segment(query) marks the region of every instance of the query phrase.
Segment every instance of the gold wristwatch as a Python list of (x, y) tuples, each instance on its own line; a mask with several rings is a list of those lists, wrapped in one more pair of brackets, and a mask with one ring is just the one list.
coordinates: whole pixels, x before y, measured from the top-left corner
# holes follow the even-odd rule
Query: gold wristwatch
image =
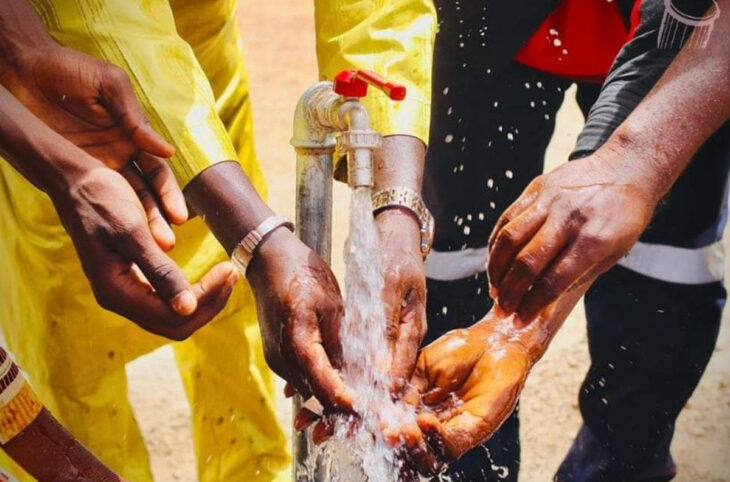
[(403, 186), (396, 186), (390, 188), (379, 190), (372, 194), (372, 202), (374, 215), (388, 207), (401, 207), (413, 213), (420, 223), (421, 243), (421, 250), (424, 260), (428, 256), (433, 241), (435, 225), (433, 216), (427, 208), (420, 194), (416, 191)]

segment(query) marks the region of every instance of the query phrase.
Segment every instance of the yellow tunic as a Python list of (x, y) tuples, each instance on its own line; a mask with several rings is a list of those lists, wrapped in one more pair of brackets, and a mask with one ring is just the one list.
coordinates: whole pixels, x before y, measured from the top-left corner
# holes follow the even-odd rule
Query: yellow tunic
[[(125, 363), (166, 343), (124, 319), (98, 307), (70, 242), (49, 200), (4, 162), (0, 164), (0, 321), (7, 343), (25, 368), (41, 400), (67, 428), (108, 465), (132, 482), (151, 480), (147, 452), (126, 396)], [(154, 128), (177, 147), (171, 165), (182, 186), (203, 169), (222, 160), (238, 160), (262, 195), (266, 186), (254, 152), (250, 105), (235, 16), (236, 0), (31, 0), (56, 41), (119, 65), (127, 72)], [(248, 285), (242, 282), (217, 320), (173, 348), (192, 410), (199, 481), (286, 480), (289, 456), (282, 430), (275, 418), (272, 376), (263, 360), (252, 295)], [(397, 106), (375, 92), (368, 101), (375, 127), (386, 134), (405, 133), (427, 141), (431, 59), (435, 17), (430, 0), (316, 0), (318, 54), (322, 76), (329, 77), (343, 68), (369, 68), (409, 86), (409, 99)], [(198, 218), (175, 230), (178, 242), (171, 254), (192, 281), (227, 256)]]

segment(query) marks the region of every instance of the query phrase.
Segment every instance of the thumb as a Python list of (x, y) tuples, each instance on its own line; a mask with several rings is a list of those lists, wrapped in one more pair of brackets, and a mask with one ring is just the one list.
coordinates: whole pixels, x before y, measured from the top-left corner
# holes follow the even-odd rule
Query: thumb
[(104, 104), (121, 124), (122, 131), (141, 150), (160, 157), (169, 158), (174, 154), (174, 148), (157, 134), (151, 127), (138, 101), (128, 76), (122, 69), (109, 64), (102, 77), (102, 100)]
[(164, 252), (153, 239), (149, 231), (142, 230), (131, 236), (131, 242), (121, 244), (118, 248), (121, 253), (138, 266), (148, 281), (163, 300), (167, 301), (172, 309), (180, 315), (185, 316), (191, 315), (197, 308), (198, 302), (190, 284), (179, 266), (168, 256)]

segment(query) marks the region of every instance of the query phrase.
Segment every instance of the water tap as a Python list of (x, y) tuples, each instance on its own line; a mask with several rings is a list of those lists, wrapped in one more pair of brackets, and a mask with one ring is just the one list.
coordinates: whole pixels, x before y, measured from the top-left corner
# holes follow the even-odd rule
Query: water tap
[(345, 155), (347, 171), (347, 183), (352, 188), (373, 187), (373, 151), (381, 146), (381, 134), (371, 129), (368, 112), (359, 100), (367, 95), (368, 86), (375, 86), (395, 101), (404, 100), (406, 93), (406, 87), (389, 82), (372, 72), (363, 70), (345, 70), (336, 75), (333, 82), (320, 82), (307, 89), (297, 104), (294, 120), (294, 133), (291, 143), (295, 148), (298, 156), (334, 155), (336, 151)]

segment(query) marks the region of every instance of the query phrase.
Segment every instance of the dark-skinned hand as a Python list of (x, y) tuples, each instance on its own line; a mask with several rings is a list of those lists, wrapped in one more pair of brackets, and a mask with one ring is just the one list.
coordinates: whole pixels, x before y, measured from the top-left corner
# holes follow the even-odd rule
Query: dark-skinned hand
[(166, 160), (174, 153), (174, 149), (154, 132), (150, 126), (138, 102), (127, 74), (122, 69), (96, 58), (49, 41), (44, 47), (28, 49), (0, 71), (0, 82), (27, 108), (52, 129), (109, 167), (120, 172), (135, 189), (146, 211), (151, 232), (162, 248), (168, 250), (174, 246), (175, 237), (168, 223), (181, 224), (187, 219), (188, 213), (183, 195)]
[(375, 220), (380, 240), (384, 281), (383, 299), (387, 321), (386, 336), (393, 358), (391, 373), (394, 394), (399, 392), (411, 376), (427, 326), (425, 309), (426, 295), (424, 264), (420, 246), (421, 240), (419, 223), (413, 214), (399, 208), (390, 208), (378, 213)]
[(342, 356), (339, 332), (344, 310), (339, 286), (329, 267), (321, 258), (286, 229), (281, 228), (274, 231), (262, 241), (248, 269), (247, 276), (255, 295), (266, 360), (270, 368), (290, 384), (287, 394), (292, 395), (295, 388), (305, 399), (313, 394), (329, 410), (350, 411), (352, 407), (352, 395), (337, 371), (341, 364)]
[[(51, 197), (61, 220), (73, 242), (98, 303), (104, 308), (126, 317), (146, 330), (173, 340), (185, 339), (212, 319), (224, 306), (239, 276), (230, 263), (224, 262), (211, 269), (198, 283), (191, 285), (180, 268), (160, 247), (151, 234), (146, 213), (137, 195), (121, 174), (96, 162), (97, 166), (83, 171), (70, 182), (70, 189), (53, 193)], [(82, 164), (92, 166), (96, 160), (89, 158)], [(78, 154), (81, 158), (85, 154), (79, 150)]]
[(658, 200), (650, 178), (652, 173), (635, 173), (640, 167), (624, 162), (614, 162), (609, 153), (599, 151), (595, 155), (571, 162), (535, 179), (518, 199), (503, 214), (496, 225), (489, 242), (488, 271), (492, 292), (504, 314), (516, 313), (526, 323), (562, 293), (606, 271), (631, 249), (650, 221)]

